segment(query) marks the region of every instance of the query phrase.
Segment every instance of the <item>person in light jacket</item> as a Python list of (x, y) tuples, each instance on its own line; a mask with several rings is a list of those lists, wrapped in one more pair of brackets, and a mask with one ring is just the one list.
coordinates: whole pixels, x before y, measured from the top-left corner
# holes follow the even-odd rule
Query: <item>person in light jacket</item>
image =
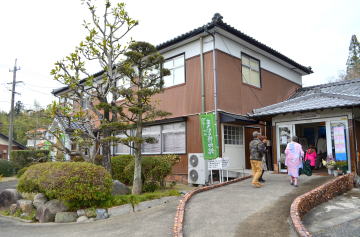
[(294, 187), (298, 187), (298, 185), (299, 169), (303, 167), (302, 158), (303, 160), (304, 152), (302, 148), (302, 147), (298, 142), (298, 137), (294, 136), (292, 138), (292, 142), (288, 143), (285, 152), (286, 157), (285, 162), (286, 167), (287, 165), (288, 174), (290, 177), (290, 184), (296, 186)]
[(259, 179), (262, 173), (262, 160), (265, 153), (266, 148), (265, 144), (266, 140), (262, 141), (260, 139), (261, 135), (259, 132), (255, 131), (254, 133), (253, 131), (253, 137), (254, 139), (250, 142), (249, 146), (250, 150), (250, 160), (252, 172), (253, 177), (252, 184), (254, 187), (259, 188), (262, 186), (259, 181)]

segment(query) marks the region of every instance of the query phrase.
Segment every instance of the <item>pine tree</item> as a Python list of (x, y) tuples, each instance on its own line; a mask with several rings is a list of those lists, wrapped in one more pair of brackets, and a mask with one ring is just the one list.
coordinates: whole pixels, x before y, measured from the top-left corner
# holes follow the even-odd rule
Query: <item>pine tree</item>
[(357, 79), (355, 78), (360, 78), (360, 44), (356, 36), (357, 35), (352, 35), (349, 48), (349, 54), (346, 65), (347, 65), (347, 67), (346, 74), (344, 79), (346, 80)]

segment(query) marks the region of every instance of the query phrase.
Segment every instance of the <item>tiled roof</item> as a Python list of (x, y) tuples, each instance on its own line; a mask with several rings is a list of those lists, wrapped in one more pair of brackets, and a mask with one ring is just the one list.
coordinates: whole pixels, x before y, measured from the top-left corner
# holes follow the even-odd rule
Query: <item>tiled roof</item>
[(158, 45), (156, 49), (160, 50), (195, 36), (199, 34), (204, 33), (216, 27), (220, 28), (238, 37), (243, 40), (276, 57), (284, 61), (301, 70), (307, 74), (313, 73), (311, 67), (306, 67), (296, 62), (268, 46), (247, 35), (222, 21), (222, 17), (219, 13), (215, 13), (213, 17), (211, 22), (202, 26), (201, 26), (181, 35), (174, 38)]
[[(26, 146), (21, 144), (22, 143), (16, 142), (18, 141), (13, 140), (13, 145), (15, 145), (22, 149), (26, 149)], [(5, 140), (9, 141), (9, 137), (1, 133), (0, 132), (0, 137), (1, 137)]]
[[(162, 43), (155, 47), (159, 50), (169, 47), (182, 41), (193, 37), (202, 33), (205, 33), (210, 30), (216, 27), (220, 28), (234, 35), (247, 42), (268, 53), (282, 60), (299, 69), (307, 74), (313, 73), (311, 67), (307, 67), (300, 64), (291, 59), (268, 46), (247, 35), (224, 22), (222, 20), (223, 17), (220, 14), (216, 13), (213, 17), (211, 22), (180, 35), (172, 39)], [(66, 86), (53, 90), (51, 93), (55, 95), (62, 92), (70, 88)], [(93, 76), (96, 77), (102, 74), (103, 70), (94, 74)], [(83, 78), (80, 82), (81, 83), (85, 81)]]
[(342, 107), (356, 106), (360, 106), (360, 79), (354, 79), (356, 80), (345, 81), (320, 85), (317, 86), (307, 87), (300, 89), (291, 97), (289, 99), (279, 103), (264, 107), (259, 109), (255, 109), (250, 116), (253, 117), (258, 117), (293, 112), (308, 111), (322, 109)]
[(89, 128), (83, 124), (77, 122), (71, 121), (68, 118), (60, 116), (57, 116), (56, 118), (58, 122), (62, 125), (65, 130), (81, 130), (85, 132), (89, 131), (90, 128)]

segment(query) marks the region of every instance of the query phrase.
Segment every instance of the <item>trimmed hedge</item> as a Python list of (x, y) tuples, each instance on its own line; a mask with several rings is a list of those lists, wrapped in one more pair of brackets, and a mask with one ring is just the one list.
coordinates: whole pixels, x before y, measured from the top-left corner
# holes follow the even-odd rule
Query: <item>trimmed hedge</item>
[(10, 161), (4, 159), (0, 159), (0, 176), (9, 177), (14, 175), (15, 173), (15, 168), (14, 164)]
[(83, 207), (95, 205), (107, 200), (111, 196), (112, 182), (111, 176), (103, 167), (85, 162), (50, 162), (46, 163), (41, 163), (30, 166), (21, 177), (17, 187), (20, 192), (30, 192), (35, 193), (39, 192), (44, 193), (49, 199), (57, 199), (70, 202), (72, 207)]
[[(154, 186), (154, 182), (158, 184), (162, 187), (165, 187), (165, 177), (171, 174), (172, 166), (179, 161), (179, 157), (175, 155), (164, 155), (160, 156), (148, 156), (142, 157), (142, 180), (144, 184), (150, 184), (148, 186)], [(118, 179), (119, 181), (129, 185), (131, 185), (133, 181), (134, 169), (134, 157), (130, 155), (121, 155), (112, 158), (112, 174), (114, 179)], [(150, 190), (154, 189), (149, 187)]]
[(21, 169), (25, 167), (27, 167), (35, 163), (44, 162), (50, 161), (49, 160), (49, 150), (16, 150), (11, 152), (10, 159), (14, 164), (17, 169)]

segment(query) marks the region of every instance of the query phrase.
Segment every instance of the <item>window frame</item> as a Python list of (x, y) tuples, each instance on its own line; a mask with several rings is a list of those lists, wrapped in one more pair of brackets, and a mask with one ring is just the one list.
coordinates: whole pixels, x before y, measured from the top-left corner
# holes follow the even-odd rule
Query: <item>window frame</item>
[[(258, 59), (248, 54), (241, 52), (241, 79), (242, 83), (247, 84), (245, 85), (251, 86), (255, 88), (260, 89), (262, 88), (262, 83), (261, 66), (261, 61)], [(258, 70), (259, 76), (259, 86), (254, 85), (250, 83), (246, 82), (246, 80), (244, 80), (243, 68), (244, 66), (249, 68), (251, 73), (251, 65), (249, 66), (243, 64), (243, 57), (245, 57), (249, 58), (249, 64), (251, 59), (258, 62), (259, 68), (259, 72)]]
[[(165, 89), (181, 85), (186, 84), (187, 80), (186, 79), (186, 61), (185, 52), (178, 54), (165, 59), (164, 58), (164, 63), (163, 63), (161, 68), (164, 68), (164, 65), (167, 61), (172, 60), (173, 60), (178, 57), (183, 56), (184, 62), (183, 66), (184, 70), (184, 81), (181, 83), (177, 84), (173, 84), (170, 86), (166, 87), (165, 85), (165, 81), (164, 78), (166, 77), (163, 77), (164, 83), (164, 87)], [(168, 70), (170, 70), (170, 73), (174, 68)], [(172, 72), (170, 76), (172, 76), (174, 75)], [(168, 69), (167, 67), (166, 69)]]

